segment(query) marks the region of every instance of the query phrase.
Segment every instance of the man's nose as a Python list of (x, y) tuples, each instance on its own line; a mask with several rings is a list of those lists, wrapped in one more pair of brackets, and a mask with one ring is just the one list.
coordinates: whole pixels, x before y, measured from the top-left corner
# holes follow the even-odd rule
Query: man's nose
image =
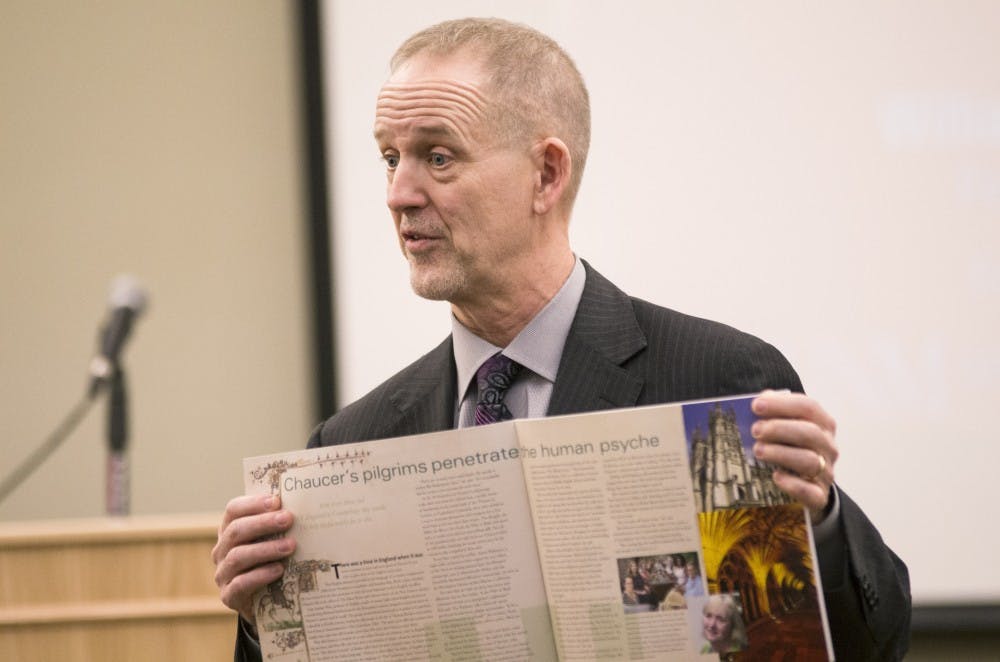
[(423, 186), (419, 169), (410, 163), (405, 163), (401, 161), (390, 175), (387, 187), (387, 205), (393, 212), (401, 212), (407, 209), (424, 207), (427, 203), (426, 191)]

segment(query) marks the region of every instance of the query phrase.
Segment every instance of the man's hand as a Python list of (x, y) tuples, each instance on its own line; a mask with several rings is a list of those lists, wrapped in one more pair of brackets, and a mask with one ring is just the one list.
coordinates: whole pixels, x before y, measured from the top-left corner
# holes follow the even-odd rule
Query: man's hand
[(751, 433), (755, 440), (754, 453), (757, 458), (775, 465), (774, 480), (778, 487), (809, 508), (814, 525), (824, 518), (834, 480), (834, 467), (839, 454), (835, 442), (836, 422), (815, 400), (802, 394), (766, 391), (753, 401), (752, 410), (762, 419), (753, 424)]
[(256, 624), (253, 608), (253, 595), (261, 588), (282, 576), (284, 568), (281, 561), (295, 550), (295, 540), (289, 537), (270, 538), (289, 529), (292, 523), (291, 513), (280, 509), (280, 499), (275, 496), (241, 496), (228, 502), (219, 530), (217, 543), (212, 552), (212, 558), (216, 566), (215, 580), (223, 603), (240, 614), (248, 623)]

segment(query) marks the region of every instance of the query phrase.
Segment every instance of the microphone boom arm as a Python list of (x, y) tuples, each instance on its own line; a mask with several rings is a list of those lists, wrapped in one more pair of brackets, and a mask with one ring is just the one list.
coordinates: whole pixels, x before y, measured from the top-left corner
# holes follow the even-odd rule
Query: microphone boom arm
[(88, 392), (71, 410), (44, 442), (3, 480), (0, 484), (0, 503), (43, 463), (69, 436), (82, 420), (94, 402), (94, 394)]

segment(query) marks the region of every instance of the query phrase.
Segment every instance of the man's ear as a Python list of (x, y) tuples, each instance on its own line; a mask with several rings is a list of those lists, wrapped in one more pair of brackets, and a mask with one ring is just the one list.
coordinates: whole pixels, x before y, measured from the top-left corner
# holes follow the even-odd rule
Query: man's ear
[(535, 186), (533, 202), (533, 209), (537, 215), (544, 215), (561, 203), (569, 188), (569, 184), (572, 173), (572, 161), (568, 148), (563, 141), (553, 136), (539, 141), (535, 144), (532, 153), (533, 160), (537, 168), (535, 176)]

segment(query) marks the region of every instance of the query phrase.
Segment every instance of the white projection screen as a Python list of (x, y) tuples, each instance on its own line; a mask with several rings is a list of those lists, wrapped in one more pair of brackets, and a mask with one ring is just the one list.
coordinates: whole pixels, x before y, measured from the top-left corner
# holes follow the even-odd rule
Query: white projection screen
[(447, 304), (422, 301), (413, 296), (384, 201), (384, 173), (371, 133), (374, 102), (393, 49), (408, 35), (438, 20), (471, 15), (498, 16), (531, 24), (557, 39), (577, 61), (592, 96), (593, 143), (570, 231), (575, 251), (629, 293), (685, 312), (726, 322), (764, 338), (782, 350), (798, 370), (806, 387), (838, 420), (842, 456), (836, 468), (839, 485), (862, 504), (885, 538), (909, 565), (915, 604), (973, 605), (1000, 601), (1000, 533), (994, 522), (1000, 454), (1000, 53), (1000, 2), (595, 2), (545, 1), (343, 2), (323, 5), (337, 344), (341, 404), (351, 401), (438, 343), (450, 329)]

